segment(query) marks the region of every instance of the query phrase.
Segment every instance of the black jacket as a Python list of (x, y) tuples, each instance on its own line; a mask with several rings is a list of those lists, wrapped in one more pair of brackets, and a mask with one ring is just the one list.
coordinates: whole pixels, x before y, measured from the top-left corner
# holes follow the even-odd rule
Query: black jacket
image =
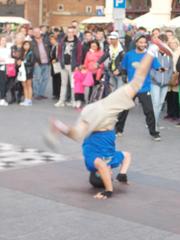
[(26, 73), (29, 77), (29, 75), (31, 76), (33, 75), (34, 67), (34, 55), (32, 50), (29, 50), (26, 55), (25, 54), (23, 61), (24, 59), (24, 62)]
[[(103, 63), (106, 59), (110, 58), (109, 68), (110, 72), (112, 70), (111, 68), (111, 63), (112, 65), (110, 53), (109, 51), (106, 51), (103, 56), (99, 59), (97, 63), (99, 64)], [(115, 68), (116, 66), (115, 70), (118, 69), (119, 71), (120, 64), (122, 60), (124, 55), (124, 51), (120, 51), (115, 60)]]
[[(40, 55), (37, 41), (34, 39), (32, 41), (32, 48), (34, 56), (34, 62), (37, 63), (41, 64)], [(50, 54), (49, 56), (50, 52), (50, 47), (48, 43), (48, 42), (43, 39), (43, 43), (45, 48), (45, 50), (47, 54), (48, 60), (48, 64), (50, 60)]]

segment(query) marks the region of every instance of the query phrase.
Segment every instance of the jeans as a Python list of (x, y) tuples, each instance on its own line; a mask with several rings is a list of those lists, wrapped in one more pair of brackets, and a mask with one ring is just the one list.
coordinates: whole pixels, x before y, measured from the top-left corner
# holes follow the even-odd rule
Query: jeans
[(34, 96), (44, 96), (45, 92), (48, 82), (48, 81), (50, 77), (50, 69), (48, 64), (35, 64), (33, 78), (33, 92)]
[(70, 80), (71, 97), (71, 102), (74, 102), (74, 89), (73, 74), (71, 69), (71, 65), (65, 65), (65, 68), (63, 69), (61, 69), (61, 83), (60, 100), (61, 102), (65, 102), (66, 100), (66, 99), (68, 92), (68, 84)]
[(153, 106), (155, 117), (156, 122), (156, 126), (157, 126), (159, 119), (163, 104), (165, 100), (166, 94), (167, 96), (168, 86), (161, 87), (157, 85), (153, 84), (152, 83), (151, 89), (151, 93)]
[(111, 72), (110, 77), (110, 84), (112, 84), (113, 91), (114, 91), (123, 85), (125, 83), (121, 80), (123, 79), (119, 76), (114, 76)]

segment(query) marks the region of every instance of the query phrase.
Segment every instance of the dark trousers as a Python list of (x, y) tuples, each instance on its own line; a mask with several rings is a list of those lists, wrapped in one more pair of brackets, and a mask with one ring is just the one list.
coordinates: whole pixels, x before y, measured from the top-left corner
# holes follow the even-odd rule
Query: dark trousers
[[(142, 105), (143, 111), (146, 118), (146, 123), (147, 123), (150, 135), (154, 135), (156, 134), (155, 125), (155, 119), (152, 102), (151, 96), (149, 92), (144, 92), (146, 93), (141, 93), (137, 94), (137, 96), (139, 100)], [(120, 132), (122, 133), (124, 131), (125, 123), (126, 120), (128, 115), (129, 110), (124, 110), (126, 111), (121, 112), (118, 117), (118, 121), (116, 124), (115, 128), (116, 132)]]
[(167, 115), (170, 117), (175, 119), (180, 117), (180, 112), (179, 99), (178, 92), (170, 91), (167, 94), (166, 98), (167, 102)]
[(8, 93), (11, 93), (8, 95), (12, 95), (9, 97), (11, 98), (7, 100), (9, 101), (7, 102), (12, 103), (16, 101), (16, 95), (15, 90), (16, 92), (15, 86), (16, 82), (15, 81), (15, 77), (8, 77), (7, 80), (6, 93), (10, 92)]
[(5, 71), (1, 71), (0, 69), (0, 99), (4, 99), (6, 94), (6, 84), (7, 80), (6, 73)]
[(52, 93), (55, 98), (59, 99), (60, 95), (61, 81), (61, 76), (60, 74), (61, 73), (52, 75)]

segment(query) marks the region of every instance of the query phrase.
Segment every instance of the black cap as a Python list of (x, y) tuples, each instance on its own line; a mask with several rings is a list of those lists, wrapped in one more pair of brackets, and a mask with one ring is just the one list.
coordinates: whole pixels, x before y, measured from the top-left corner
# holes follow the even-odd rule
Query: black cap
[(104, 188), (104, 184), (100, 176), (95, 172), (91, 172), (90, 175), (89, 180), (90, 184), (96, 188)]

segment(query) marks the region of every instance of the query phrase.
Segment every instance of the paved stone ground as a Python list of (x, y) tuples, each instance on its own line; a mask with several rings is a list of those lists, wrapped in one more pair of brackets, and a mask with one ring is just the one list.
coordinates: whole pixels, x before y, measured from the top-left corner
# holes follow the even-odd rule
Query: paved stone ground
[(36, 149), (28, 148), (23, 148), (19, 146), (11, 145), (13, 144), (0, 143), (0, 171), (5, 171), (13, 169), (22, 168), (29, 166), (39, 165), (40, 164), (51, 163), (55, 161), (64, 161), (66, 160), (66, 156), (50, 152), (47, 152)]
[[(36, 149), (36, 159), (44, 152), (49, 154), (61, 156), (60, 161), (45, 162), (38, 164), (23, 165), (0, 172), (0, 240), (48, 240), (103, 239), (112, 240), (116, 239), (131, 240), (180, 240), (180, 223), (180, 176), (179, 172), (180, 166), (179, 151), (180, 129), (175, 128), (174, 124), (162, 120), (162, 124), (165, 128), (161, 132), (162, 142), (155, 142), (151, 140), (145, 127), (144, 119), (141, 108), (138, 106), (130, 112), (126, 126), (126, 130), (123, 137), (117, 140), (118, 148), (131, 151), (133, 158), (133, 162), (129, 172), (130, 186), (120, 185), (114, 181), (114, 197), (107, 201), (99, 201), (92, 198), (96, 191), (88, 184), (88, 173), (85, 169), (81, 155), (80, 145), (64, 137), (60, 138), (58, 153), (49, 153), (50, 151), (44, 144), (42, 140), (42, 134), (47, 127), (47, 120), (50, 114), (56, 116), (72, 125), (79, 114), (70, 108), (64, 109), (55, 109), (51, 100), (36, 102), (32, 108), (21, 108), (15, 105), (0, 109), (0, 140), (1, 144), (0, 159), (3, 160), (3, 151), (8, 152), (3, 148), (10, 145), (13, 150), (14, 154), (18, 154), (20, 149)], [(114, 176), (118, 173), (114, 171)]]

